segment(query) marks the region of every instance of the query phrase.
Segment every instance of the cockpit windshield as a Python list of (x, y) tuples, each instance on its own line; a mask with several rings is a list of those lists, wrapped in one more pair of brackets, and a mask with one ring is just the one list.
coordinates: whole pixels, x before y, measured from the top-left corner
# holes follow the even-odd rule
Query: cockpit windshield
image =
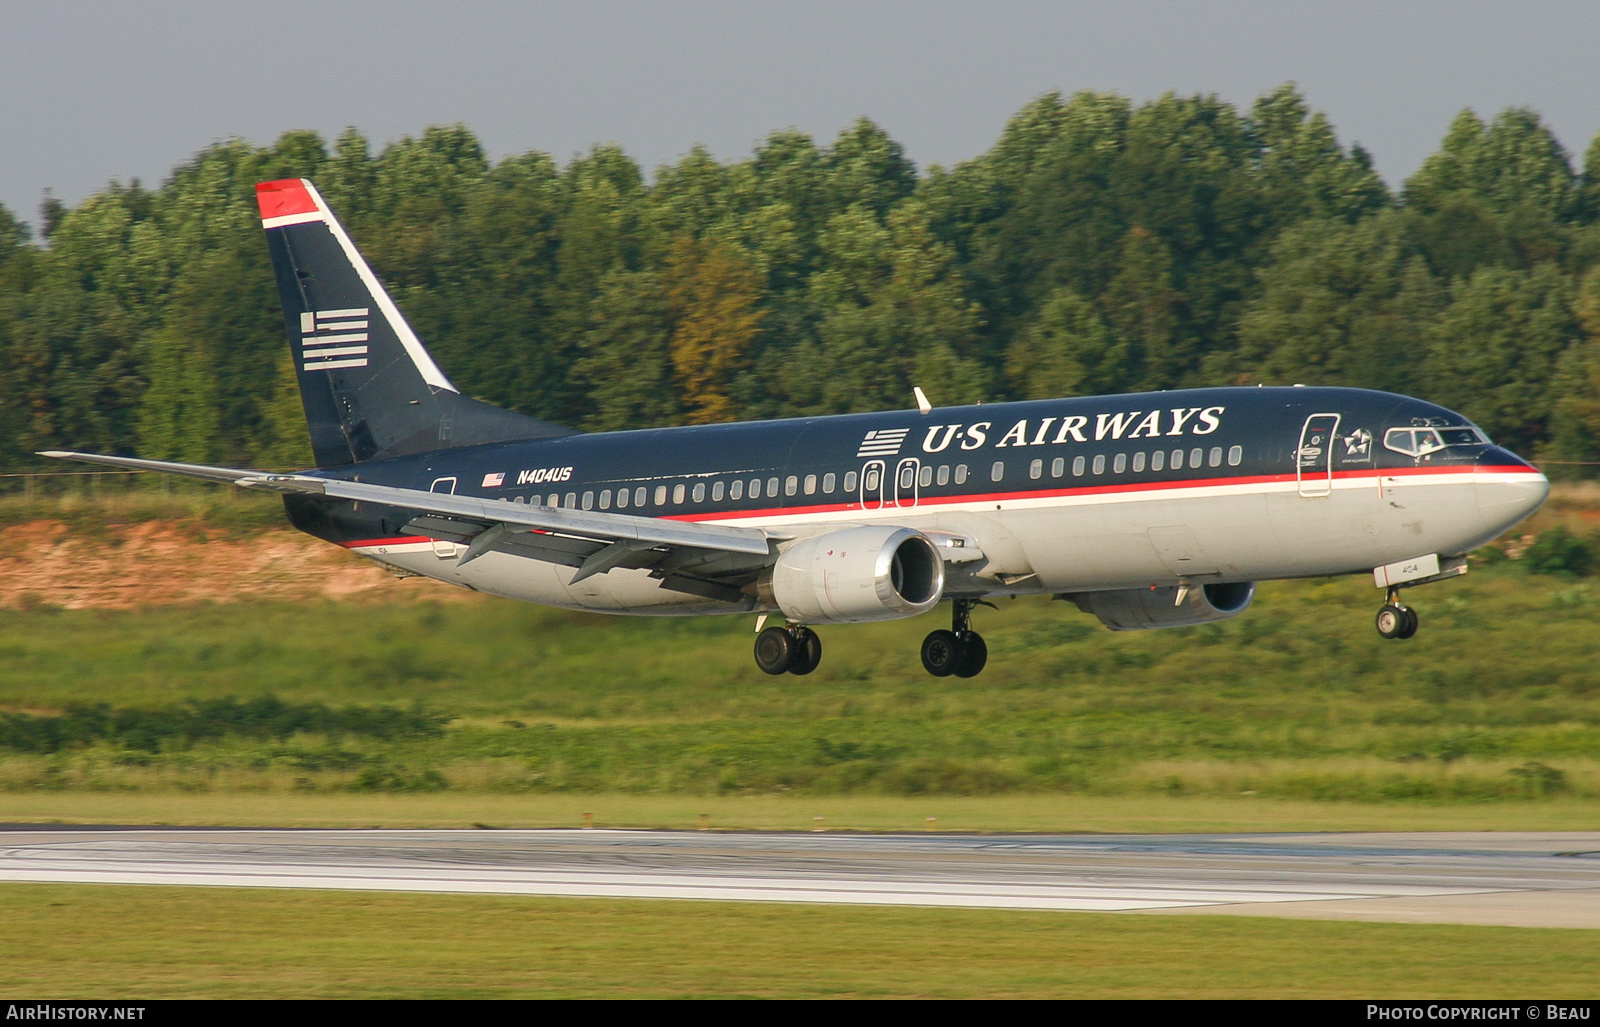
[(1487, 438), (1477, 427), (1465, 426), (1461, 427), (1417, 427), (1388, 429), (1384, 437), (1384, 447), (1392, 451), (1414, 457), (1420, 457), (1453, 446), (1477, 446), (1490, 444)]

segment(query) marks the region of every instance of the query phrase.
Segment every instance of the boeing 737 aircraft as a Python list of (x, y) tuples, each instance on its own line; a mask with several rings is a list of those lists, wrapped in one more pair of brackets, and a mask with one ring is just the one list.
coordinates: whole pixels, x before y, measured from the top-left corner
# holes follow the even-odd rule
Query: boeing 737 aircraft
[(1070, 601), (1115, 631), (1191, 625), (1240, 615), (1261, 580), (1370, 572), (1386, 596), (1376, 622), (1384, 638), (1410, 638), (1418, 616), (1401, 601), (1401, 589), (1466, 573), (1466, 554), (1532, 514), (1549, 493), (1546, 478), (1452, 410), (1401, 395), (1334, 387), (1218, 388), (934, 409), (918, 389), (915, 410), (587, 434), (465, 398), (431, 357), (310, 181), (285, 179), (256, 187), (318, 467), (293, 475), (62, 451), (44, 455), (189, 476), (279, 492), (295, 527), (406, 574), (423, 575), (500, 596), (580, 610), (641, 615), (758, 614), (755, 660), (769, 674), (813, 672), (823, 651), (814, 626), (915, 617), (948, 600), (952, 626), (927, 635), (920, 656), (931, 675), (976, 675), (988, 654), (970, 615), (988, 597), (1044, 593)]

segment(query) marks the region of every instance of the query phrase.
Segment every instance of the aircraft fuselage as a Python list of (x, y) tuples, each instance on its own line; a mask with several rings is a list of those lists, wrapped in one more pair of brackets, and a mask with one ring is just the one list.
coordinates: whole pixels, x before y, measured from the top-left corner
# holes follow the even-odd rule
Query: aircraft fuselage
[[(1426, 554), (1456, 556), (1482, 545), (1537, 509), (1549, 490), (1545, 478), (1526, 462), (1485, 440), (1465, 417), (1433, 404), (1397, 395), (1343, 387), (1203, 389), (942, 408), (582, 435), (443, 450), (307, 473), (527, 505), (597, 510), (687, 521), (756, 526), (801, 538), (859, 524), (899, 524), (972, 545), (983, 558), (950, 564), (946, 595), (1069, 593), (1356, 573)], [(772, 609), (753, 592), (741, 603), (674, 590), (644, 569), (618, 568), (572, 582), (575, 567), (496, 551), (458, 567), (464, 544), (402, 532), (415, 511), (292, 495), (285, 502), (297, 527), (392, 567), (507, 597), (573, 609), (636, 614), (698, 614)]]

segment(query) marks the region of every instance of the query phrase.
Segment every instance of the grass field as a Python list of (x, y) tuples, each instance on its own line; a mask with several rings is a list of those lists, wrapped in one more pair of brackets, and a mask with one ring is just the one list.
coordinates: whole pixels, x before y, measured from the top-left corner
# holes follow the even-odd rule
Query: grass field
[[(0, 617), (0, 810), (40, 810), (72, 793), (91, 803), (165, 793), (298, 796), (401, 793), (525, 797), (595, 794), (790, 799), (1051, 796), (1233, 799), (1335, 805), (1461, 806), (1468, 820), (1498, 809), (1517, 822), (1583, 820), (1583, 804), (1600, 796), (1600, 585), (1587, 578), (1535, 575), (1506, 562), (1416, 594), (1425, 630), (1407, 644), (1381, 641), (1369, 624), (1377, 593), (1359, 579), (1264, 584), (1254, 608), (1233, 621), (1186, 630), (1113, 634), (1065, 604), (1020, 600), (978, 616), (993, 655), (979, 679), (930, 679), (919, 667), (915, 648), (933, 619), (825, 629), (825, 663), (810, 678), (767, 678), (750, 661), (751, 619), (651, 620), (578, 615), (496, 600), (461, 603), (246, 603), (123, 611), (33, 609)], [(744, 825), (774, 823), (753, 813)]]
[(1574, 797), (1477, 803), (1308, 801), (1242, 797), (1098, 796), (1029, 793), (987, 796), (904, 796), (693, 795), (529, 793), (514, 795), (450, 790), (430, 793), (176, 792), (0, 791), (0, 822), (47, 824), (140, 824), (186, 826), (270, 826), (336, 828), (582, 828), (589, 813), (596, 828), (792, 831), (1110, 833), (1409, 831), (1600, 831), (1600, 804)]
[(548, 997), (1309, 998), (1594, 997), (1600, 931), (1291, 921), (1230, 917), (1141, 917), (1095, 914), (467, 896), (11, 884), (0, 889), (0, 995), (33, 998), (471, 998)]

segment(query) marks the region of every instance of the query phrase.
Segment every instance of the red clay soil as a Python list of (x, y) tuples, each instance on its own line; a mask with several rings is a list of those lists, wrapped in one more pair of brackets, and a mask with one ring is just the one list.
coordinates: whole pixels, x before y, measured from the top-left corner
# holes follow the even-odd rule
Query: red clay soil
[(285, 528), (234, 534), (188, 522), (154, 521), (105, 526), (90, 534), (59, 521), (41, 520), (0, 528), (0, 608), (40, 607), (125, 609), (145, 606), (268, 599), (300, 600), (318, 598), (381, 600), (472, 598), (473, 593), (424, 578), (398, 579), (364, 558)]

